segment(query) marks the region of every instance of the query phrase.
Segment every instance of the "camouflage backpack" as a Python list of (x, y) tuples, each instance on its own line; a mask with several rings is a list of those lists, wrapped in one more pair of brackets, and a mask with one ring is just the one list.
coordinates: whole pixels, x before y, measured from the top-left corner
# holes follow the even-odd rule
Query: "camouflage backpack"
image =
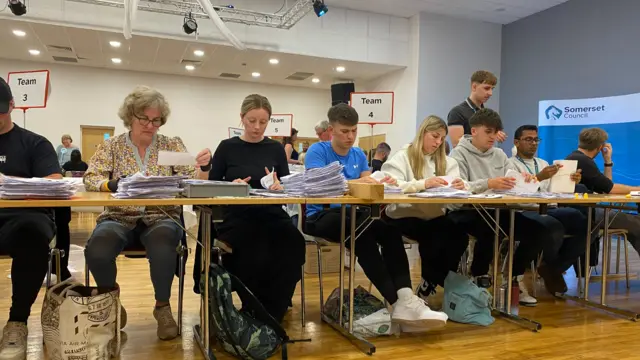
[[(212, 263), (210, 269), (209, 283), (210, 315), (210, 329), (226, 352), (246, 360), (262, 360), (268, 358), (277, 352), (278, 348), (282, 346), (282, 359), (287, 359), (287, 344), (292, 343), (282, 326), (266, 311), (262, 305), (237, 277), (227, 272), (222, 266)], [(239, 310), (234, 306), (232, 294), (233, 290), (237, 292), (244, 301), (250, 300), (251, 304), (243, 303), (244, 307), (253, 309), (257, 313), (250, 314), (243, 310)]]

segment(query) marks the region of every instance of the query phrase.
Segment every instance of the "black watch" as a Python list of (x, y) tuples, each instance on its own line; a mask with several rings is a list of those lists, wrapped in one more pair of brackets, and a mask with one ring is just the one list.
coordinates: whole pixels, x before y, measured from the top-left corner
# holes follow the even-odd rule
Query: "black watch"
[(607, 167), (613, 167), (614, 163), (612, 162), (610, 163), (604, 163), (604, 166)]
[(211, 170), (212, 166), (213, 165), (209, 164), (206, 166), (200, 166), (200, 170), (203, 172), (207, 172)]

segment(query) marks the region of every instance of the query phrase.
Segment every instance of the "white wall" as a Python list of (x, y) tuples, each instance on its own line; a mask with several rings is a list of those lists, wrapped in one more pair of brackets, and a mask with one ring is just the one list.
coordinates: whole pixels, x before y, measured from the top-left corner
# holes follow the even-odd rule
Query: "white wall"
[[(418, 81), (420, 34), (420, 21), (419, 16), (415, 16), (410, 19), (410, 43), (409, 51), (410, 61), (407, 68), (393, 72), (366, 84), (356, 84), (356, 91), (394, 91), (394, 123), (390, 125), (374, 125), (373, 134), (386, 134), (386, 141), (390, 146), (393, 153), (412, 140), (415, 135), (415, 131), (418, 97)], [(371, 127), (367, 125), (361, 125), (358, 131), (360, 136), (367, 136), (371, 134)]]
[[(470, 77), (475, 70), (487, 70), (493, 72), (499, 79), (501, 66), (501, 25), (444, 16), (427, 13), (420, 13), (420, 37), (417, 108), (418, 126), (426, 116), (433, 114), (441, 117), (445, 120), (450, 109), (464, 100), (470, 94)], [(487, 106), (497, 110), (499, 106), (499, 89), (495, 89)]]
[[(126, 131), (116, 113), (123, 100), (136, 85), (147, 85), (159, 89), (169, 101), (172, 113), (167, 123), (160, 132), (166, 135), (182, 137), (189, 151), (195, 153), (206, 146), (214, 150), (219, 142), (228, 137), (228, 127), (238, 127), (240, 106), (244, 97), (252, 93), (259, 93), (269, 98), (275, 113), (294, 113), (294, 126), (300, 131), (299, 136), (315, 137), (314, 124), (325, 117), (331, 102), (330, 91), (294, 87), (278, 86), (199, 78), (91, 68), (76, 66), (47, 64), (0, 59), (0, 77), (11, 71), (49, 69), (51, 73), (51, 94), (46, 109), (32, 109), (27, 111), (27, 128), (46, 137), (55, 145), (59, 144), (61, 135), (67, 133), (73, 137), (76, 145), (81, 146), (81, 134), (80, 125), (91, 125), (114, 126), (116, 135)], [(22, 112), (14, 111), (13, 120), (22, 127)]]
[[(340, 8), (331, 5), (327, 14), (320, 18), (312, 11), (290, 30), (275, 29), (231, 23), (227, 23), (228, 28), (242, 41), (251, 48), (346, 60), (399, 65), (408, 64), (409, 19)], [(29, 0), (29, 21), (41, 21), (69, 26), (96, 28), (122, 33), (124, 14), (123, 9), (72, 2), (64, 0)], [(196, 36), (184, 34), (181, 26), (183, 19), (178, 16), (138, 11), (133, 27), (134, 34), (176, 38), (194, 41)], [(272, 13), (278, 10), (283, 4), (282, 0), (236, 0), (232, 2), (237, 9), (251, 10)], [(209, 19), (198, 19), (199, 31), (198, 40), (204, 42), (227, 43)], [(0, 18), (7, 17), (15, 18), (9, 12), (0, 13)], [(290, 6), (295, 1), (288, 1)]]

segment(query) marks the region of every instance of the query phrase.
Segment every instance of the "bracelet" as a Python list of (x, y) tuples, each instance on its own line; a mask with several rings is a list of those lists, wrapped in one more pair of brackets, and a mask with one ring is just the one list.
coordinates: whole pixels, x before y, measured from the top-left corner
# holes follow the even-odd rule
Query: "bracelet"
[(211, 164), (207, 164), (209, 165), (202, 167), (204, 166), (200, 166), (200, 170), (203, 172), (207, 172), (211, 170), (212, 166)]

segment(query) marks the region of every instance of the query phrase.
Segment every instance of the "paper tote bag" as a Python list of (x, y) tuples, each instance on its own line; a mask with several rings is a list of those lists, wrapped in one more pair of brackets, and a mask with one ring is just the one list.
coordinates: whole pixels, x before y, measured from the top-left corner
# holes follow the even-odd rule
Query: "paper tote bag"
[(120, 351), (120, 305), (118, 288), (106, 288), (88, 287), (76, 282), (66, 281), (50, 287), (46, 292), (41, 315), (41, 321), (46, 350), (49, 360), (103, 360), (118, 356)]

